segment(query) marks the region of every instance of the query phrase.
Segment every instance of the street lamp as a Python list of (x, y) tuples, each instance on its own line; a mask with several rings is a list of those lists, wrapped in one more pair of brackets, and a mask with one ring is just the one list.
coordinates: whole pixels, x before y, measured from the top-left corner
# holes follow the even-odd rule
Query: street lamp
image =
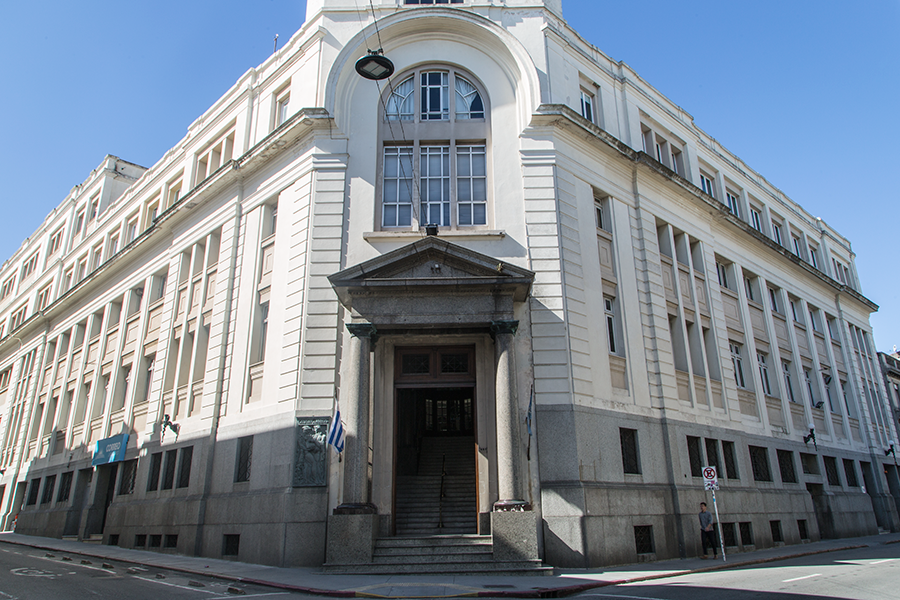
[(390, 77), (394, 71), (394, 65), (388, 58), (384, 56), (382, 48), (377, 50), (369, 50), (367, 55), (360, 58), (356, 63), (355, 68), (358, 74), (363, 77), (372, 80), (381, 80)]

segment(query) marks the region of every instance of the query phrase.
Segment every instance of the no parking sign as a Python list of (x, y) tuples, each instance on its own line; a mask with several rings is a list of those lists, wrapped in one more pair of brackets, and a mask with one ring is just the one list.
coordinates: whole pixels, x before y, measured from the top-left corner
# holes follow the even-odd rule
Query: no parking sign
[(718, 490), (719, 488), (717, 476), (717, 471), (715, 466), (709, 466), (704, 468), (703, 468), (702, 472), (704, 480), (704, 486), (706, 490)]

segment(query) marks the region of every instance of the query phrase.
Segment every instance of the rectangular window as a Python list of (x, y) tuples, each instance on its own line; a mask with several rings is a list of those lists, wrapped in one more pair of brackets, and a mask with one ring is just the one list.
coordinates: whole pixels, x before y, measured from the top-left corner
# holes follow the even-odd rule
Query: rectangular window
[(758, 231), (762, 232), (761, 220), (762, 218), (761, 214), (756, 208), (750, 207), (751, 221), (751, 226)]
[(161, 488), (163, 490), (168, 490), (173, 488), (175, 479), (177, 454), (177, 450), (170, 450), (165, 453), (165, 460), (162, 479)]
[(793, 460), (793, 452), (784, 450), (777, 450), (777, 458), (782, 481), (784, 483), (797, 483), (797, 478)]
[(616, 322), (615, 305), (615, 300), (610, 297), (604, 297), (604, 303), (609, 353), (616, 354), (617, 350)]
[(119, 234), (114, 234), (116, 235), (111, 236), (109, 242), (109, 251), (108, 255), (111, 257), (118, 253), (119, 249)]
[(422, 72), (421, 77), (421, 120), (449, 120), (449, 73), (436, 71), (434, 72)]
[(700, 438), (692, 436), (687, 436), (688, 455), (691, 472), (691, 477), (702, 477), (702, 460)]
[(783, 242), (782, 238), (781, 227), (776, 221), (772, 221), (772, 235), (773, 241), (780, 246), (783, 246)]
[(739, 522), (739, 529), (741, 538), (741, 542), (742, 546), (750, 546), (754, 545), (752, 531), (752, 526), (751, 522)]
[(722, 459), (725, 464), (725, 476), (729, 479), (739, 479), (737, 469), (737, 461), (734, 452), (734, 442), (728, 442), (722, 441)]
[(43, 492), (41, 498), (41, 504), (47, 504), (52, 501), (53, 495), (56, 479), (56, 474), (48, 476), (44, 481)]
[(737, 541), (735, 523), (731, 522), (721, 523), (723, 538), (723, 544), (727, 547), (738, 547)]
[(717, 273), (718, 277), (718, 281), (721, 286), (727, 289), (729, 288), (728, 279), (727, 266), (720, 262), (716, 262)]
[(20, 326), (26, 320), (27, 310), (27, 304), (22, 306), (13, 313), (10, 319), (10, 323), (9, 328), (10, 332), (11, 332)]
[(286, 90), (279, 94), (276, 99), (275, 108), (275, 128), (288, 121), (290, 100), (290, 91)]
[(813, 454), (805, 453), (800, 452), (800, 456), (802, 469), (804, 474), (813, 475), (819, 475), (819, 470), (817, 456)]
[(637, 431), (632, 429), (620, 428), (620, 443), (622, 455), (623, 469), (624, 473), (631, 474), (640, 474), (640, 465), (638, 453), (637, 436)]
[(710, 176), (701, 171), (700, 176), (701, 189), (705, 193), (714, 198), (716, 197), (712, 179)]
[(235, 476), (234, 482), (244, 482), (249, 481), (251, 473), (253, 444), (253, 436), (247, 436), (238, 439), (238, 446), (236, 459)]
[(387, 227), (408, 227), (412, 224), (413, 147), (384, 147), (384, 166), (382, 208), (382, 226)]
[(808, 311), (810, 321), (810, 325), (814, 332), (820, 332), (820, 328), (818, 322), (817, 316), (815, 311), (813, 308), (809, 308)]
[(634, 532), (636, 552), (638, 555), (654, 553), (654, 549), (652, 531), (652, 526), (648, 525), (641, 525), (637, 526), (634, 526)]
[(766, 355), (758, 352), (757, 355), (759, 371), (761, 379), (762, 389), (765, 395), (771, 395), (771, 389), (768, 375)]
[(835, 457), (824, 456), (823, 458), (826, 476), (829, 485), (835, 487), (840, 487), (841, 485), (840, 479), (838, 471), (837, 462)]
[(88, 216), (88, 222), (93, 221), (98, 216), (99, 210), (99, 202), (98, 193), (93, 196), (90, 203), (89, 207)]
[(799, 536), (801, 540), (809, 540), (809, 536), (808, 531), (807, 522), (804, 518), (799, 520), (797, 520)]
[(165, 538), (163, 538), (163, 548), (178, 548), (178, 536), (174, 534), (167, 533)]
[(681, 151), (672, 147), (671, 150), (671, 167), (674, 172), (678, 175), (683, 175), (684, 171), (682, 153)]
[(745, 292), (747, 296), (747, 299), (751, 301), (755, 301), (754, 287), (753, 280), (749, 277), (745, 277), (744, 281), (745, 283)]
[(444, 226), (450, 226), (450, 146), (422, 146), (420, 153), (420, 203), (422, 224), (433, 224)]
[(457, 147), (457, 216), (459, 225), (483, 225), (487, 223), (486, 214), (487, 204), (486, 171), (486, 146), (481, 146)]
[(848, 487), (859, 487), (858, 479), (854, 461), (849, 459), (843, 459), (843, 465)]
[(51, 237), (49, 245), (48, 256), (54, 255), (61, 247), (62, 242), (63, 230), (59, 229)]
[(761, 482), (771, 482), (772, 480), (769, 466), (767, 449), (763, 447), (752, 446), (748, 446), (754, 480)]
[(801, 242), (799, 238), (795, 236), (792, 236), (792, 246), (793, 252), (797, 257), (802, 257)]
[(185, 488), (189, 487), (192, 461), (193, 446), (189, 446), (181, 449), (177, 483), (176, 488)]
[(810, 245), (808, 246), (809, 256), (810, 262), (813, 267), (817, 269), (819, 268), (818, 263), (818, 250), (814, 246)]
[(22, 268), (21, 279), (24, 279), (31, 275), (35, 270), (37, 263), (38, 253), (36, 252), (27, 259)]
[(85, 215), (84, 209), (81, 209), (77, 214), (75, 221), (73, 233), (74, 235), (78, 235), (82, 233), (82, 229), (84, 225), (84, 221)]
[(784, 381), (786, 391), (788, 398), (789, 402), (796, 402), (794, 392), (792, 387), (791, 372), (790, 364), (786, 361), (782, 361), (782, 365)]
[(49, 285), (42, 289), (38, 292), (37, 301), (37, 310), (40, 311), (45, 309), (50, 304), (51, 296), (51, 286)]
[(223, 534), (223, 545), (222, 556), (238, 556), (239, 554), (240, 534)]
[(95, 270), (101, 265), (102, 261), (102, 252), (103, 250), (102, 245), (98, 245), (93, 249), (91, 263), (91, 271)]
[(126, 461), (122, 464), (122, 473), (118, 493), (120, 495), (128, 495), (133, 494), (134, 490), (136, 473), (137, 473), (137, 459)]
[(738, 194), (735, 193), (730, 190), (726, 190), (726, 203), (730, 211), (735, 217), (739, 218), (741, 217), (740, 210), (740, 206)]
[(837, 333), (837, 328), (836, 323), (834, 318), (828, 317), (826, 315), (826, 323), (828, 332), (830, 339), (835, 340), (835, 341), (839, 340)]
[(151, 462), (148, 477), (147, 492), (159, 490), (159, 482), (162, 460), (162, 452), (158, 452), (151, 455)]
[(809, 369), (804, 368), (803, 371), (806, 385), (811, 405), (815, 408), (822, 408), (818, 404), (816, 400), (811, 381), (811, 374)]
[(136, 216), (127, 222), (125, 233), (126, 233), (125, 242), (127, 244), (132, 242), (137, 237), (138, 225), (138, 220)]
[(269, 312), (269, 301), (260, 304), (260, 326), (259, 345), (257, 353), (258, 355), (258, 362), (262, 362), (265, 358)]
[(594, 123), (594, 95), (583, 89), (581, 91), (581, 116), (592, 123)]
[(799, 318), (798, 301), (793, 299), (789, 299), (789, 303), (792, 317), (794, 321), (800, 323), (801, 321)]
[(770, 307), (773, 312), (780, 313), (779, 309), (779, 305), (777, 300), (777, 296), (776, 292), (772, 288), (768, 288), (768, 291), (770, 303)]
[(70, 496), (70, 491), (72, 486), (73, 476), (73, 472), (65, 472), (61, 477), (57, 495), (57, 502), (67, 502)]
[(741, 345), (734, 343), (730, 343), (731, 358), (732, 358), (734, 372), (735, 382), (738, 387), (742, 389), (746, 388), (742, 366)]
[(718, 440), (709, 438), (706, 438), (705, 441), (707, 461), (707, 466), (714, 466), (718, 472), (721, 472), (721, 468), (719, 463)]
[(40, 487), (41, 478), (36, 478), (31, 480), (30, 486), (26, 502), (26, 505), (36, 505), (38, 500)]
[(770, 523), (770, 528), (772, 535), (773, 543), (777, 544), (785, 542), (784, 541), (781, 528), (781, 524), (780, 520), (771, 520)]
[(15, 274), (4, 281), (0, 290), (0, 299), (3, 299), (10, 295), (14, 289), (15, 285)]

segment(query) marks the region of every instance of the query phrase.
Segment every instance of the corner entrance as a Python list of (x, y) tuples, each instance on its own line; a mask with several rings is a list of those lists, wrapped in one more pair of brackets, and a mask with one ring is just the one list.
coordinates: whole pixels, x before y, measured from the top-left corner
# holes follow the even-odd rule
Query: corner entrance
[(396, 435), (394, 501), (394, 528), (396, 536), (471, 534), (477, 533), (477, 489), (475, 415), (474, 348), (402, 348), (397, 350), (398, 373), (395, 379), (396, 395)]

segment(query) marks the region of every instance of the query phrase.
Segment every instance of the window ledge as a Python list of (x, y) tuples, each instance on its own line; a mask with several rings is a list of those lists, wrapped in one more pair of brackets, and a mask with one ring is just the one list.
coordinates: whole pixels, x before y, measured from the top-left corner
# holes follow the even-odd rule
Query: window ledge
[[(507, 233), (503, 230), (469, 230), (442, 230), (438, 232), (438, 237), (460, 240), (475, 240), (498, 239), (506, 238)], [(371, 243), (392, 241), (399, 240), (415, 240), (426, 236), (424, 231), (420, 231), (404, 230), (405, 231), (376, 231), (363, 233), (363, 239)]]

